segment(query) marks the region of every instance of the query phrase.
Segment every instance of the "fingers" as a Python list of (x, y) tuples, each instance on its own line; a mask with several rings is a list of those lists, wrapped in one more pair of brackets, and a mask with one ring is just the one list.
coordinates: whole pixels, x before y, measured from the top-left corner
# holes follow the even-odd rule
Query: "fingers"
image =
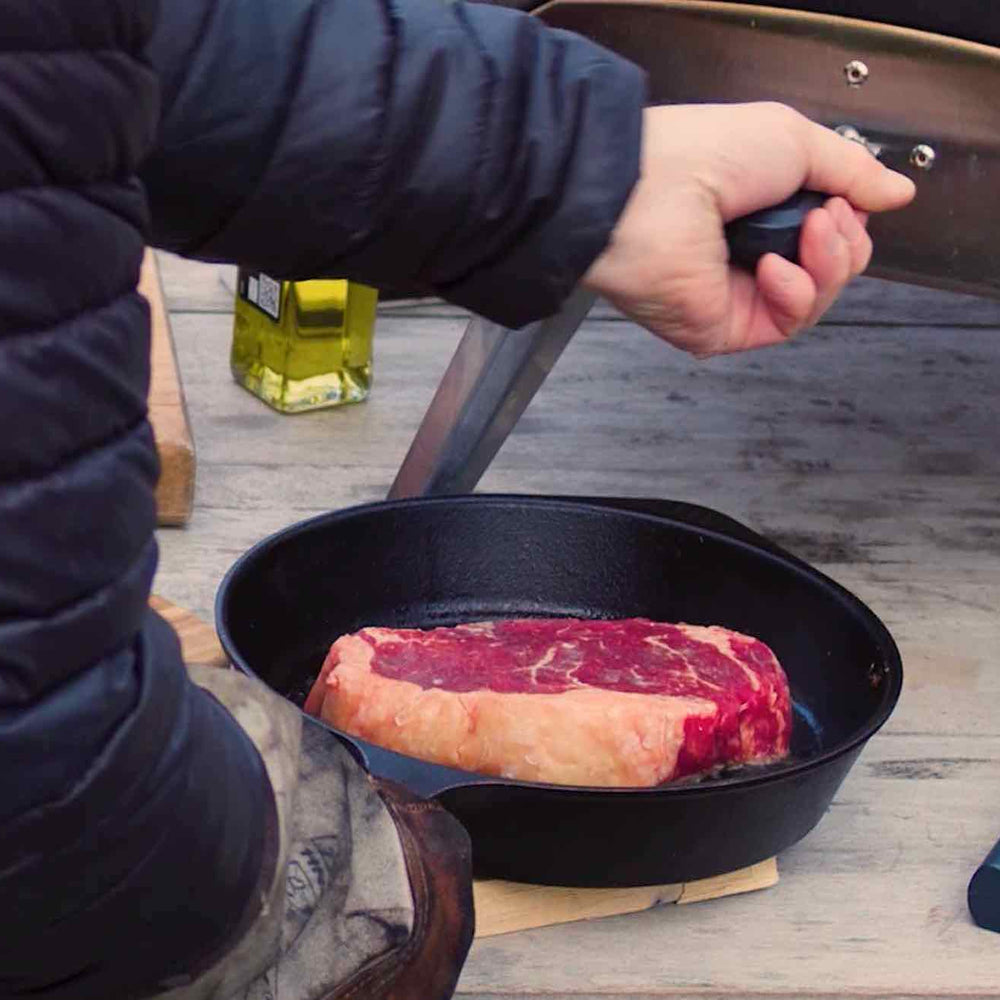
[(872, 241), (850, 205), (840, 197), (827, 202), (822, 210), (811, 212), (803, 228), (800, 244), (800, 265), (812, 278), (816, 288), (816, 300), (803, 326), (812, 326), (826, 313), (849, 282), (867, 269), (872, 253)]
[(865, 271), (870, 263), (873, 251), (873, 244), (866, 228), (868, 217), (867, 213), (856, 211), (843, 198), (833, 198), (824, 206), (832, 216), (839, 231), (847, 243), (851, 261), (851, 277), (857, 277)]
[(816, 323), (835, 301), (850, 280), (864, 271), (871, 257), (872, 244), (859, 216), (842, 198), (834, 198), (808, 216), (804, 225), (800, 246), (800, 266), (773, 253), (760, 260), (754, 276), (733, 273), (727, 329), (716, 331), (700, 356), (768, 346), (789, 338)]
[(806, 270), (775, 254), (768, 254), (759, 262), (756, 278), (764, 315), (757, 320), (757, 330), (750, 330), (747, 339), (761, 346), (787, 339), (804, 328), (815, 310), (818, 294), (815, 281)]
[(812, 310), (803, 325), (812, 325), (828, 310), (852, 276), (853, 264), (851, 248), (841, 231), (833, 212), (826, 208), (810, 213), (804, 225), (800, 242), (800, 265), (812, 278), (816, 287), (816, 298)]
[[(881, 165), (865, 148), (779, 104), (737, 106), (669, 106), (646, 110), (641, 177), (606, 249), (587, 273), (585, 282), (655, 334), (699, 358), (778, 343), (818, 321), (850, 279), (866, 270), (873, 248), (865, 227), (868, 213), (900, 208), (913, 198), (913, 182)], [(828, 192), (833, 196), (807, 218), (799, 245), (801, 267), (770, 254), (761, 260), (754, 275), (729, 267), (723, 229), (726, 222), (780, 201), (801, 188)]]
[(844, 138), (834, 131), (811, 121), (802, 116), (797, 116), (807, 158), (805, 188), (843, 196), (856, 208), (866, 211), (883, 211), (901, 208), (911, 201), (916, 191), (913, 181), (904, 175), (887, 168), (858, 143)]
[(899, 210), (913, 199), (916, 189), (912, 179), (888, 168), (859, 143), (813, 121), (788, 106), (779, 103), (767, 102), (736, 106), (694, 106), (688, 115), (687, 131), (710, 131), (715, 143), (713, 156), (693, 165), (712, 193), (725, 222), (778, 202), (802, 188), (845, 197), (855, 208), (864, 212)]
[(808, 272), (776, 254), (768, 254), (759, 261), (756, 275), (737, 270), (729, 271), (728, 282), (729, 286), (722, 310), (699, 325), (687, 324), (684, 330), (652, 330), (675, 345), (701, 359), (771, 346), (782, 342), (804, 327), (814, 308), (817, 297), (816, 285)]

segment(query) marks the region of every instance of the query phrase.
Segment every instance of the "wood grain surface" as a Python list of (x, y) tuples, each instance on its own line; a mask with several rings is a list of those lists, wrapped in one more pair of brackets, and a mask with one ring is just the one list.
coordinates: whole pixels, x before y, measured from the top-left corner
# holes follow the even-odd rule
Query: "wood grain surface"
[(182, 526), (189, 520), (193, 505), (196, 460), (194, 444), (186, 410), (183, 390), (175, 358), (172, 331), (163, 298), (157, 259), (151, 251), (147, 251), (143, 263), (139, 289), (149, 302), (151, 313), (151, 373), (148, 397), (149, 418), (153, 429), (161, 468), (156, 494), (158, 524), (162, 526)]
[(610, 889), (553, 888), (494, 880), (477, 882), (474, 887), (476, 915), (476, 938), (486, 938), (524, 930), (640, 912), (667, 904), (688, 905), (772, 887), (778, 883), (777, 859), (769, 860), (732, 873), (685, 883), (649, 887)]
[[(779, 349), (698, 364), (602, 309), (584, 325), (483, 481), (483, 489), (668, 497), (712, 506), (781, 541), (864, 599), (887, 624), (901, 648), (906, 678), (898, 710), (865, 750), (818, 829), (780, 857), (781, 883), (766, 892), (494, 937), (476, 942), (459, 987), (459, 1000), (642, 998), (964, 998), (1000, 995), (1000, 937), (973, 926), (964, 901), (968, 878), (1000, 835), (1000, 432), (996, 384), (1000, 374), (1000, 306), (956, 296), (861, 280), (820, 328)], [(461, 312), (436, 305), (382, 311), (377, 325), (374, 395), (362, 406), (282, 418), (232, 383), (227, 369), (231, 325), (225, 270), (167, 259), (162, 270), (199, 453), (199, 492), (190, 526), (183, 532), (162, 532), (157, 592), (207, 617), (220, 577), (242, 550), (266, 534), (310, 514), (384, 496), (465, 323)]]
[(189, 665), (208, 666), (228, 668), (229, 662), (213, 627), (194, 614), (154, 594), (150, 600), (150, 605), (167, 621), (171, 624), (180, 639), (182, 654), (185, 663)]

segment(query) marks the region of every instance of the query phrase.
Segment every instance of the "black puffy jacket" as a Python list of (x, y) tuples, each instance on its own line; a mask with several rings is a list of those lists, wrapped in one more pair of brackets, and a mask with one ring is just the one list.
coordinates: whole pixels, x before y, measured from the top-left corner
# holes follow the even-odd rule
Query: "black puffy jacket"
[[(643, 81), (638, 70), (592, 45), (509, 10), (428, 0), (163, 0), (4, 0), (0, 0), (0, 997), (124, 999), (159, 989), (177, 971), (214, 957), (250, 911), (261, 864), (260, 819), (269, 793), (256, 751), (224, 710), (185, 678), (174, 634), (146, 605), (156, 561), (153, 490), (158, 470), (146, 409), (149, 314), (135, 284), (147, 241), (198, 258), (241, 262), (288, 278), (334, 274), (441, 295), (513, 326), (552, 312), (603, 246), (637, 176)], [(280, 225), (293, 212), (310, 226)]]

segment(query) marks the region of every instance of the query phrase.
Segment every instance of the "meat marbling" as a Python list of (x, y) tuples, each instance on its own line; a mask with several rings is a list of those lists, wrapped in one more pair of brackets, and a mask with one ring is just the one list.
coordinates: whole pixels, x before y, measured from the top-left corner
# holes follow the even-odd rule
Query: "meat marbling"
[(405, 754), (478, 773), (567, 785), (639, 787), (703, 773), (725, 764), (770, 762), (787, 755), (792, 721), (787, 679), (773, 652), (761, 641), (721, 627), (658, 623), (642, 619), (608, 621), (565, 619), (498, 620), (429, 630), (370, 628), (339, 638), (330, 649), (304, 708), (341, 731)]

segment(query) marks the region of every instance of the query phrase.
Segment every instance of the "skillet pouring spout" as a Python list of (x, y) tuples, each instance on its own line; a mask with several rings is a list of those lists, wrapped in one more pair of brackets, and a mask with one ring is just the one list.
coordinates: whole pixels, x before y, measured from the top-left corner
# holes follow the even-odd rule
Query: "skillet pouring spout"
[(402, 783), (422, 797), (435, 798), (462, 822), (472, 838), (476, 875), (558, 886), (634, 886), (686, 881), (734, 870), (773, 856), (808, 834), (820, 820), (865, 744), (889, 718), (901, 691), (902, 667), (895, 643), (874, 612), (835, 582), (731, 519), (706, 508), (666, 501), (478, 495), (393, 501), (336, 511), (292, 526), (258, 543), (230, 569), (217, 595), (216, 618), (222, 644), (234, 665), (301, 705), (334, 639), (365, 626), (428, 627), (501, 617), (644, 618), (721, 625), (756, 636), (772, 648), (787, 672), (796, 709), (790, 759), (767, 767), (738, 769), (699, 782), (638, 789), (579, 788), (536, 784), (466, 773), (404, 756), (331, 730), (372, 773)]

